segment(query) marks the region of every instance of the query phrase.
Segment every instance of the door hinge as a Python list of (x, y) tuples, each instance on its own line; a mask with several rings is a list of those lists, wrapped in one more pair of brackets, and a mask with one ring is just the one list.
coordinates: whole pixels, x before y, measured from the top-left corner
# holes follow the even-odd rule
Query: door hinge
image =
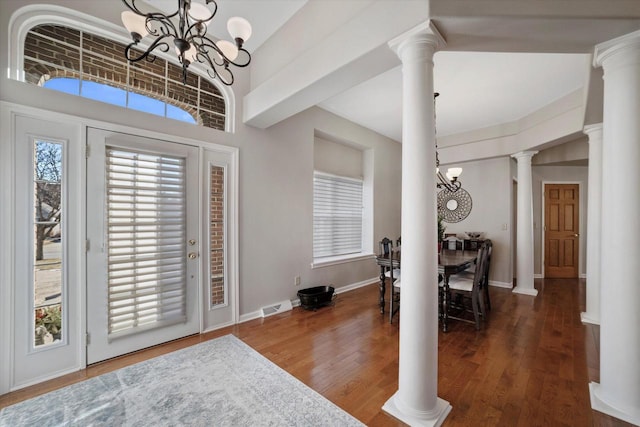
[(87, 253), (90, 249), (90, 240), (88, 239), (86, 239), (85, 244), (85, 250)]
[(86, 332), (85, 337), (85, 345), (89, 345), (90, 343), (90, 336), (89, 332)]
[(90, 146), (87, 144), (85, 147), (85, 158), (89, 158), (90, 154)]

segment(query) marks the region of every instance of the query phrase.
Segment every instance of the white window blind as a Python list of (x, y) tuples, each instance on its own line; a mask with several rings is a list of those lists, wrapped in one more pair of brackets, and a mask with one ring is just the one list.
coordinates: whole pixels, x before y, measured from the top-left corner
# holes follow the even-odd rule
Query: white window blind
[(358, 253), (362, 251), (363, 196), (363, 184), (361, 180), (327, 174), (315, 171), (314, 176), (314, 191), (313, 254), (314, 258), (326, 257)]
[(185, 185), (185, 159), (181, 158), (108, 147), (106, 153), (107, 194), (108, 298), (108, 330), (111, 337), (181, 322), (186, 320), (186, 210)]

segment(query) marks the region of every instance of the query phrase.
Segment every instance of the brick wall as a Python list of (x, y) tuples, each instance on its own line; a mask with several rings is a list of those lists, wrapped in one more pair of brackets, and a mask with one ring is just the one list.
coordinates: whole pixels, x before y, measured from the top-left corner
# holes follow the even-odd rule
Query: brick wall
[(182, 67), (157, 57), (152, 62), (144, 60), (129, 65), (124, 57), (125, 45), (107, 39), (96, 35), (57, 25), (40, 25), (31, 29), (27, 35), (24, 47), (24, 61), (25, 81), (34, 84), (40, 84), (49, 79), (59, 77), (67, 77), (96, 82), (144, 95), (166, 102), (191, 114), (199, 125), (221, 130), (225, 130), (225, 105), (224, 98), (213, 83), (193, 73), (187, 73), (187, 84), (182, 84)]
[(210, 173), (210, 245), (211, 251), (210, 255), (211, 281), (211, 306), (224, 303), (224, 216), (224, 168), (221, 167), (211, 166)]

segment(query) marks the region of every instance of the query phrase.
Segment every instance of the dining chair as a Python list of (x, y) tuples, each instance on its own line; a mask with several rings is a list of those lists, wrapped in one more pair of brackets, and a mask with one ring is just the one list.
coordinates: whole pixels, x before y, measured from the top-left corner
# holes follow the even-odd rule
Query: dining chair
[[(488, 249), (486, 245), (482, 245), (479, 251), (476, 271), (472, 278), (465, 274), (453, 275), (449, 277), (449, 294), (445, 296), (444, 284), (439, 284), (439, 290), (442, 295), (441, 298), (447, 298), (448, 303), (445, 308), (449, 319), (455, 319), (473, 323), (478, 331), (480, 328), (480, 317), (486, 318), (486, 313), (484, 309), (485, 302), (484, 293), (481, 291), (484, 279), (484, 271), (487, 260)], [(473, 322), (463, 317), (453, 315), (449, 313), (449, 309), (455, 309), (461, 313), (469, 311), (473, 314), (474, 320)], [(470, 307), (466, 304), (469, 300), (472, 302)]]
[(464, 239), (460, 239), (455, 235), (451, 235), (443, 239), (447, 242), (445, 248), (449, 250), (459, 250), (464, 251), (465, 249), (465, 243)]
[(400, 300), (401, 280), (400, 273), (397, 279), (393, 280), (391, 287), (390, 304), (390, 313), (389, 322), (393, 324), (393, 318), (395, 314), (399, 311), (400, 307)]
[[(491, 307), (489, 291), (489, 276), (491, 261), (493, 247), (492, 246), (492, 242), (490, 239), (486, 239), (481, 243), (481, 248), (483, 245), (487, 247), (486, 259), (486, 263), (484, 267), (484, 276), (481, 285), (481, 290), (483, 294), (484, 298), (484, 302), (486, 306), (487, 310), (491, 310)], [(473, 265), (468, 269), (461, 273), (460, 274), (468, 278), (472, 278), (475, 274), (477, 265)]]
[[(399, 308), (400, 298), (399, 291), (400, 293), (400, 285), (401, 269), (389, 267), (385, 272), (384, 275), (388, 281), (390, 286), (390, 315), (389, 320), (392, 324), (394, 314), (398, 312)], [(398, 237), (397, 246), (394, 250), (393, 241), (386, 237), (379, 242), (380, 254), (393, 257), (394, 253), (398, 253), (400, 245), (401, 239)]]

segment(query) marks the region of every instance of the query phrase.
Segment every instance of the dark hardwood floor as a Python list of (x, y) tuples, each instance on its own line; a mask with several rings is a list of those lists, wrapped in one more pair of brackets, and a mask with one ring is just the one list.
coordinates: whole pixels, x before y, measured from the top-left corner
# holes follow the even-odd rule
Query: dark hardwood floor
[[(580, 312), (584, 310), (584, 281), (554, 279), (536, 280), (537, 297), (514, 294), (508, 289), (491, 288), (492, 312), (479, 332), (470, 324), (452, 321), (450, 331), (439, 335), (439, 372), (438, 395), (454, 406), (443, 426), (626, 426), (630, 425), (590, 409), (588, 383), (599, 379), (598, 328), (580, 323)], [(379, 314), (377, 286), (372, 285), (336, 296), (335, 305), (308, 312), (300, 308), (265, 319), (258, 319), (210, 333), (183, 339), (91, 366), (85, 370), (5, 395), (0, 397), (0, 408), (96, 375), (229, 333), (234, 334), (269, 359), (369, 426), (403, 426), (381, 410), (382, 405), (397, 390), (398, 372), (398, 321), (390, 325), (387, 317)]]

